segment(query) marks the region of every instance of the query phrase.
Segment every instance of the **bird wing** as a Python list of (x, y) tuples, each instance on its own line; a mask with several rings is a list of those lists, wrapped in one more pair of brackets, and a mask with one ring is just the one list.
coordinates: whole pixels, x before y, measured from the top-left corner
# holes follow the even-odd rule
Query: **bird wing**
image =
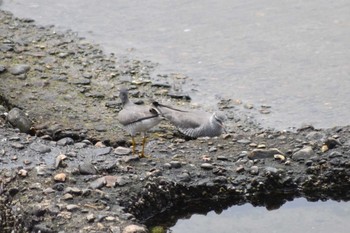
[(126, 125), (138, 122), (147, 119), (158, 117), (159, 115), (157, 110), (151, 107), (143, 105), (130, 104), (130, 105), (125, 106), (119, 113), (117, 118), (119, 122), (123, 125)]

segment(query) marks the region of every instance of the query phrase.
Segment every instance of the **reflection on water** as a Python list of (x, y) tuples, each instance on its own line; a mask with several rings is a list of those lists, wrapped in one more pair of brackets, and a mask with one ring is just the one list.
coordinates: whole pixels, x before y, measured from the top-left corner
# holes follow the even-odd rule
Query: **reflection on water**
[(291, 202), (288, 202), (280, 208), (276, 210), (269, 211), (264, 207), (253, 207), (249, 204), (245, 204), (241, 206), (233, 206), (219, 214), (212, 211), (205, 215), (194, 215), (187, 219), (179, 219), (175, 226), (171, 227), (169, 232), (174, 233), (211, 233), (215, 232), (220, 233), (272, 233), (276, 232), (291, 233), (300, 232), (307, 233), (311, 232), (324, 233), (334, 232), (341, 233), (349, 232), (350, 226), (349, 218), (350, 214), (350, 202), (338, 202), (334, 201), (318, 202), (309, 202), (302, 197)]
[(271, 113), (266, 115), (257, 113), (255, 115), (264, 126), (281, 129), (312, 122), (317, 127), (327, 127), (349, 124), (350, 106), (350, 78), (350, 51), (349, 47), (350, 29), (350, 3), (346, 0), (330, 1), (326, 0), (310, 1), (290, 0), (286, 1), (232, 0), (221, 1), (205, 0), (190, 1), (186, 0), (171, 1), (167, 0), (118, 0), (74, 0), (5, 0), (1, 7), (13, 11), (17, 16), (34, 18), (40, 24), (55, 24), (62, 28), (69, 28), (102, 45), (107, 52), (113, 52), (119, 56), (124, 55), (133, 56), (142, 60), (147, 59), (160, 64), (157, 73), (183, 73), (190, 77), (183, 89), (193, 97), (193, 101), (209, 108), (217, 103), (216, 95), (225, 98), (240, 99), (245, 103), (253, 104), (256, 110), (262, 104), (271, 106)]

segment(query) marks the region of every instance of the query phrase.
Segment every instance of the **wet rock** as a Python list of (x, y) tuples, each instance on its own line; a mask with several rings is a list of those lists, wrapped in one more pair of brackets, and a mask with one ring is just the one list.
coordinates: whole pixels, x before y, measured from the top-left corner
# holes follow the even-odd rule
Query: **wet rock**
[(77, 205), (73, 204), (70, 204), (66, 206), (67, 211), (71, 211), (69, 212), (75, 211), (81, 208)]
[(338, 146), (342, 145), (340, 141), (337, 139), (333, 138), (329, 138), (324, 142), (324, 146), (325, 145), (329, 148), (327, 149), (332, 149), (336, 147), (337, 146)]
[[(6, 71), (6, 67), (2, 65), (0, 65), (0, 73), (1, 73), (5, 71)], [(1, 50), (1, 49), (0, 48), (0, 50)]]
[(29, 133), (32, 126), (32, 123), (23, 111), (17, 108), (14, 108), (10, 110), (7, 117), (8, 117), (8, 121), (15, 127), (19, 129), (20, 131), (25, 133)]
[(137, 225), (131, 224), (133, 225), (129, 225), (124, 228), (122, 232), (123, 233), (147, 233), (148, 231), (145, 227)]
[(23, 149), (25, 146), (21, 143), (17, 142), (13, 142), (12, 144), (11, 142), (11, 146), (16, 149)]
[(106, 182), (105, 177), (100, 177), (102, 178), (99, 178), (91, 182), (89, 186), (92, 189), (99, 189), (103, 187), (104, 185), (105, 187)]
[(51, 148), (50, 147), (43, 144), (39, 142), (32, 142), (34, 143), (30, 144), (29, 148), (37, 152), (42, 154), (47, 153), (51, 151)]
[(103, 148), (99, 148), (93, 149), (92, 154), (93, 152), (94, 156), (100, 156), (108, 154), (112, 151), (112, 148), (110, 147), (105, 147)]
[(76, 195), (80, 195), (82, 194), (82, 190), (76, 187), (68, 187), (63, 191), (66, 193), (68, 193)]
[(236, 169), (237, 174), (238, 173), (242, 173), (241, 172), (245, 171), (245, 169), (243, 165), (239, 165)]
[(95, 166), (90, 163), (81, 163), (83, 164), (79, 164), (78, 167), (80, 174), (85, 175), (93, 175), (97, 174), (97, 170)]
[(86, 217), (88, 223), (90, 223), (94, 222), (96, 218), (94, 214), (92, 212), (90, 215), (89, 213)]
[(254, 175), (258, 175), (259, 173), (259, 167), (257, 166), (252, 166), (249, 171), (250, 173), (250, 174)]
[(118, 146), (120, 147), (117, 147), (114, 151), (115, 154), (118, 155), (126, 155), (131, 153), (131, 149), (129, 148)]
[(203, 165), (202, 163), (200, 167), (203, 169), (208, 170), (210, 170), (214, 168), (214, 166), (212, 164), (208, 163), (203, 163)]
[(33, 229), (34, 232), (49, 233), (55, 233), (57, 232), (48, 226), (44, 224), (38, 224), (34, 226)]
[(180, 168), (181, 166), (181, 162), (177, 161), (172, 161), (170, 162), (171, 168)]
[(309, 159), (310, 158), (314, 155), (314, 152), (311, 146), (307, 146), (299, 150), (292, 155), (292, 159), (296, 161), (305, 160)]
[(272, 148), (270, 149), (255, 149), (248, 154), (248, 158), (251, 159), (261, 159), (270, 158), (274, 158), (274, 155), (280, 154), (278, 155), (283, 155), (283, 153), (279, 150), (276, 148)]
[(67, 156), (63, 154), (60, 154), (56, 157), (55, 162), (55, 169), (56, 169), (63, 165), (63, 161), (67, 158)]
[(24, 64), (17, 64), (19, 65), (15, 65), (9, 68), (8, 70), (11, 74), (15, 75), (19, 75), (27, 73), (30, 69), (30, 65)]
[(61, 146), (72, 145), (74, 144), (74, 140), (73, 139), (69, 137), (64, 137), (66, 138), (63, 138), (58, 141), (57, 140), (57, 145)]

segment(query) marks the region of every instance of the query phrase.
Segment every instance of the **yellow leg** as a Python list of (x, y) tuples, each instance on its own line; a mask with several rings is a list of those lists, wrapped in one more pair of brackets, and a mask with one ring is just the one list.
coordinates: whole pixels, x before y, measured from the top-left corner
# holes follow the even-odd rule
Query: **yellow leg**
[(144, 150), (146, 142), (146, 136), (143, 137), (142, 146), (142, 151), (140, 155), (140, 158), (146, 157), (144, 153)]
[(135, 150), (136, 144), (135, 139), (136, 138), (132, 137), (132, 152), (134, 156), (135, 154)]

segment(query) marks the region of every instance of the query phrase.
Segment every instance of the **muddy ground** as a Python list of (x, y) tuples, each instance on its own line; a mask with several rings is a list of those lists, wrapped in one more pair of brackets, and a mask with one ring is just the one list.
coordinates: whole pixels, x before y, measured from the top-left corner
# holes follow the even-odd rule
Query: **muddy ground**
[(156, 65), (149, 61), (136, 61), (105, 54), (97, 45), (93, 45), (73, 32), (56, 32), (55, 27), (38, 27), (32, 20), (15, 18), (8, 12), (0, 11), (0, 212), (0, 228), (2, 232), (148, 232), (146, 225), (156, 225), (168, 220), (163, 230), (175, 223), (174, 216), (182, 216), (190, 213), (224, 209), (233, 204), (251, 203), (271, 209), (278, 208), (288, 200), (302, 196), (312, 200), (326, 199), (349, 200), (350, 150), (350, 126), (321, 130), (308, 126), (293, 132), (262, 129), (242, 110), (243, 102), (229, 99), (219, 100), (218, 107), (228, 115), (227, 127), (228, 133), (218, 138), (187, 140), (165, 121), (151, 130), (146, 150), (149, 157), (140, 159), (130, 153), (130, 139), (117, 123), (116, 116), (121, 107), (117, 89), (126, 85), (131, 91), (131, 99), (142, 104), (154, 99), (175, 105), (191, 106), (190, 97), (173, 87), (174, 80), (184, 79), (184, 75), (174, 74), (158, 76), (152, 71)]

